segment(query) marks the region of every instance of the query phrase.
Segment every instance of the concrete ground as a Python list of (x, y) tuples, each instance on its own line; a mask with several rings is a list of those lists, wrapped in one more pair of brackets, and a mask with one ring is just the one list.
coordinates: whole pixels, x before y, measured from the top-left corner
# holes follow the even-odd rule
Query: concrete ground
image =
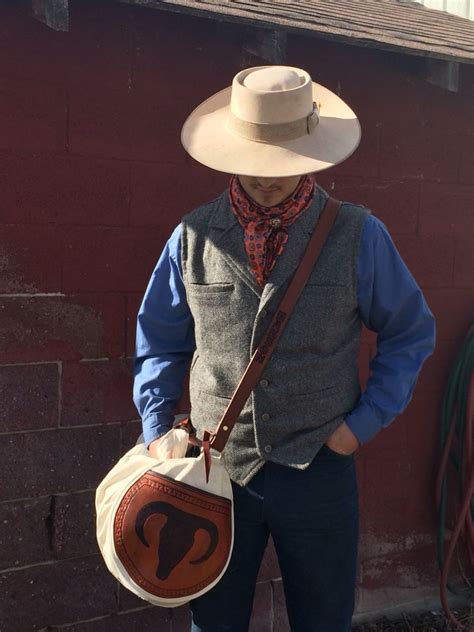
[[(353, 632), (452, 632), (458, 629), (449, 624), (443, 613), (437, 612), (430, 612), (418, 615), (407, 615), (395, 620), (390, 620), (385, 618), (370, 623), (366, 622), (353, 626)], [(464, 610), (454, 611), (455, 616), (470, 630), (474, 632), (474, 604), (473, 607)]]

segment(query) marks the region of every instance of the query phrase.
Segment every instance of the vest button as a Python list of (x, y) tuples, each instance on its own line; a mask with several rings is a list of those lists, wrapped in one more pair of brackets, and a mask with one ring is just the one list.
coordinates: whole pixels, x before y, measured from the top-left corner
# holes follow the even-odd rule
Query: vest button
[(266, 309), (262, 309), (260, 313), (261, 317), (266, 317), (268, 315), (268, 311)]
[(266, 445), (264, 448), (265, 453), (270, 454), (272, 450), (272, 446), (270, 445)]
[(267, 387), (269, 383), (266, 379), (262, 379), (259, 384), (264, 388), (266, 388)]
[(268, 421), (270, 419), (270, 415), (267, 413), (263, 413), (261, 416), (262, 421)]

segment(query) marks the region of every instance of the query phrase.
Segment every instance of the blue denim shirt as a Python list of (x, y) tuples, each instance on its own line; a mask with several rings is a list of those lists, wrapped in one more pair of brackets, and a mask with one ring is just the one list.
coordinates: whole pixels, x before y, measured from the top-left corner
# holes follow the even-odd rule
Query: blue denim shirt
[[(384, 224), (370, 214), (363, 225), (357, 272), (357, 294), (360, 317), (367, 328), (377, 333), (377, 353), (370, 365), (370, 377), (357, 405), (346, 417), (346, 422), (361, 444), (365, 443), (403, 411), (410, 401), (417, 378), (424, 360), (432, 353), (435, 343), (435, 327), (434, 318), (426, 303), (421, 290), (401, 258)], [(181, 264), (181, 227), (178, 225), (167, 243), (150, 279), (138, 316), (136, 342), (134, 400), (143, 422), (144, 439), (147, 445), (168, 431), (173, 421), (173, 412), (182, 394), (184, 381), (195, 347), (193, 318), (187, 303)]]

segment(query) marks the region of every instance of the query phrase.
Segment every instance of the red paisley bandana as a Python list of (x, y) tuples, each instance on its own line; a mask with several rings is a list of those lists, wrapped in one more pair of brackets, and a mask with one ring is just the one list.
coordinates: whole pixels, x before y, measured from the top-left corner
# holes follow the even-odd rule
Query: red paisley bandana
[(277, 257), (281, 254), (288, 239), (288, 233), (287, 229), (311, 203), (315, 188), (315, 177), (312, 173), (302, 177), (296, 189), (291, 196), (278, 205), (271, 207), (265, 207), (261, 206), (249, 197), (242, 187), (237, 176), (231, 178), (229, 189), (229, 193), (232, 209), (244, 231), (244, 243), (251, 267), (259, 285), (263, 288), (270, 274), (276, 263)]

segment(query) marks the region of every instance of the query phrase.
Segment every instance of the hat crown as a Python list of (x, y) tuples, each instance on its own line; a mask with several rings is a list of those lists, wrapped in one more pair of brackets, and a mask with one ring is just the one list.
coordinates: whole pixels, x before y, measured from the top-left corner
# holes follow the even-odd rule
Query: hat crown
[(257, 70), (247, 75), (243, 82), (244, 86), (253, 90), (267, 92), (273, 92), (293, 89), (301, 86), (304, 80), (295, 70), (285, 67), (270, 67)]
[(250, 123), (271, 125), (292, 122), (309, 116), (313, 108), (312, 83), (310, 75), (302, 69), (285, 66), (264, 66), (247, 69), (240, 72), (233, 79), (231, 99), (231, 113), (239, 119)]

